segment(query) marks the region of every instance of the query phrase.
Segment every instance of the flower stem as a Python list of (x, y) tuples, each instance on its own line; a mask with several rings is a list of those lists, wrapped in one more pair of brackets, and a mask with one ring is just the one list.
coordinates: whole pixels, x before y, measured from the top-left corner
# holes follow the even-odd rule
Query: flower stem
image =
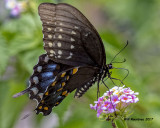
[(112, 121), (112, 127), (115, 128), (116, 128), (116, 125), (114, 121)]
[[(126, 121), (120, 117), (118, 119), (114, 119), (116, 120), (114, 121), (116, 126), (116, 128), (128, 128)], [(114, 126), (113, 128), (115, 128)], [(113, 124), (112, 125), (113, 127)]]

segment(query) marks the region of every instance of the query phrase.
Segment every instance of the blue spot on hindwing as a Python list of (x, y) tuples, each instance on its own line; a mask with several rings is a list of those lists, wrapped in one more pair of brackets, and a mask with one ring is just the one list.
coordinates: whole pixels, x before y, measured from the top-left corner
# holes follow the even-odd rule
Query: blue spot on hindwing
[(57, 65), (58, 64), (48, 64), (46, 67), (48, 71), (54, 71), (56, 69)]
[(56, 77), (52, 77), (54, 78), (43, 81), (38, 85), (40, 85), (43, 90), (44, 88), (44, 92), (45, 91), (47, 87), (53, 83), (55, 81)]
[(51, 63), (46, 65), (45, 65), (43, 69), (43, 70), (44, 71), (39, 74), (41, 79), (41, 82), (39, 82), (39, 86), (41, 87), (44, 92), (48, 87), (49, 86), (55, 81), (56, 77), (54, 74), (54, 71), (56, 71), (57, 64)]
[(43, 81), (49, 79), (51, 79), (53, 76), (54, 78), (54, 76), (53, 72), (43, 72), (45, 73), (41, 73), (41, 76)]

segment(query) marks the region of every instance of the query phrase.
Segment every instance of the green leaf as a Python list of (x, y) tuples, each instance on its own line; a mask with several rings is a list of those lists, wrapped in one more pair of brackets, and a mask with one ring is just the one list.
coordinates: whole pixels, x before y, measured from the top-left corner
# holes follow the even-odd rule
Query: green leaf
[(6, 42), (1, 35), (0, 33), (0, 75), (2, 75), (2, 74), (5, 70), (7, 66), (9, 59), (10, 55), (9, 57), (9, 50), (7, 45)]
[(25, 101), (24, 98), (18, 98), (16, 99), (12, 98), (13, 94), (17, 92), (16, 89), (18, 87), (20, 87), (22, 89), (21, 87), (23, 87), (23, 84), (14, 82), (14, 81), (10, 82), (0, 82), (0, 98), (1, 96), (0, 100), (1, 104), (0, 111), (0, 118), (1, 116), (0, 123), (2, 128), (13, 128), (14, 125), (21, 111)]

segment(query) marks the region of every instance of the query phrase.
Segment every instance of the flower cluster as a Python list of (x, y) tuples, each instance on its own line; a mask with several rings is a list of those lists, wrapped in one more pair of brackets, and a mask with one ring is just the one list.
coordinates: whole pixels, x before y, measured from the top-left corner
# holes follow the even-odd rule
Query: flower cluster
[(104, 94), (102, 97), (99, 97), (98, 101), (93, 102), (95, 103), (94, 107), (91, 103), (90, 106), (90, 108), (96, 110), (97, 112), (97, 117), (103, 116), (105, 116), (103, 115), (108, 116), (115, 113), (117, 114), (120, 113), (124, 113), (126, 108), (132, 103), (135, 103), (139, 101), (139, 99), (135, 96), (139, 94), (137, 91), (136, 93), (129, 88), (123, 88), (126, 86), (124, 85), (125, 86), (121, 87), (116, 86), (111, 89), (105, 93)]
[(20, 15), (22, 11), (23, 12), (25, 9), (26, 1), (22, 1), (10, 0), (5, 0), (5, 5), (8, 10), (10, 10), (10, 14), (12, 17), (16, 17)]

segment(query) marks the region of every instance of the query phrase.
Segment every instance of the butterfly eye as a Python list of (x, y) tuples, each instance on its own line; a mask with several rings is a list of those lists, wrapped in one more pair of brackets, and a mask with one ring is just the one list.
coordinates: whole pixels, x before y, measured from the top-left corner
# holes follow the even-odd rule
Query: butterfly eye
[(112, 64), (109, 64), (108, 67), (108, 69), (112, 69), (113, 68)]

